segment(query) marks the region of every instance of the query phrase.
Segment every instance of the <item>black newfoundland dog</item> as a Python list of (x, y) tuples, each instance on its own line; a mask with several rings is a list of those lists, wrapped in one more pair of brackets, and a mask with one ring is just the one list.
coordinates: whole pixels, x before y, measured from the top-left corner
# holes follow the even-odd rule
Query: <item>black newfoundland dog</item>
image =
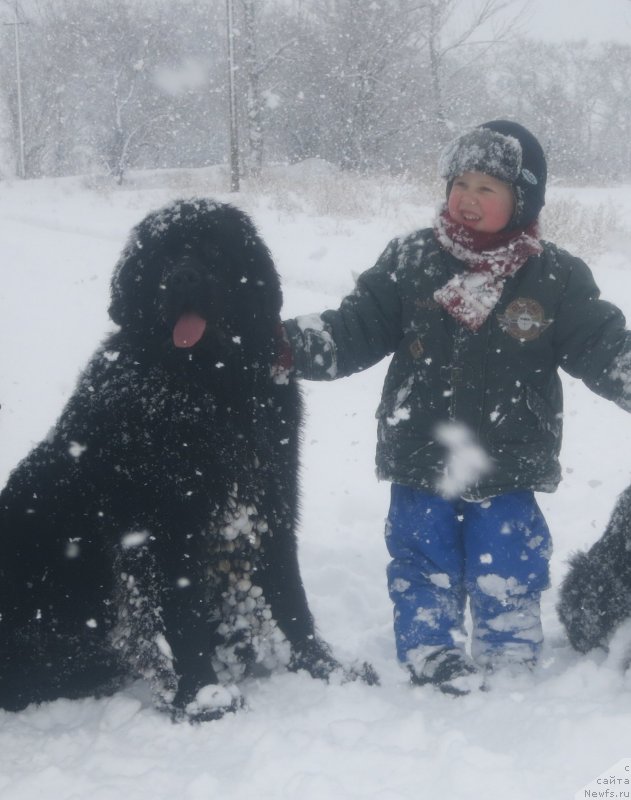
[(135, 676), (149, 680), (156, 704), (177, 718), (210, 719), (241, 706), (238, 681), (282, 666), (323, 678), (341, 669), (315, 631), (299, 572), (295, 534), (301, 402), (296, 383), (273, 377), (282, 299), (278, 276), (268, 251), (247, 215), (231, 205), (196, 199), (176, 202), (148, 215), (133, 231), (113, 275), (110, 316), (120, 327), (96, 352), (52, 432), (12, 473), (0, 499), (0, 708), (18, 710), (33, 702), (111, 692)]
[(584, 653), (598, 646), (605, 647), (618, 625), (631, 617), (631, 486), (620, 495), (604, 534), (588, 551), (574, 556), (570, 563), (570, 569), (561, 586), (558, 612), (573, 647)]

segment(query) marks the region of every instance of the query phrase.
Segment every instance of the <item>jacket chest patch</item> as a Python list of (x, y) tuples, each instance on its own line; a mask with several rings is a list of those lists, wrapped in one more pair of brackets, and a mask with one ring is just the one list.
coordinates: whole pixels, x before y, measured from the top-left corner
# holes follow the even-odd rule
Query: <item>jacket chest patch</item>
[(501, 329), (512, 337), (521, 341), (530, 341), (538, 338), (548, 326), (552, 323), (553, 319), (545, 319), (544, 309), (539, 302), (531, 298), (517, 298), (508, 305), (504, 313), (497, 316)]

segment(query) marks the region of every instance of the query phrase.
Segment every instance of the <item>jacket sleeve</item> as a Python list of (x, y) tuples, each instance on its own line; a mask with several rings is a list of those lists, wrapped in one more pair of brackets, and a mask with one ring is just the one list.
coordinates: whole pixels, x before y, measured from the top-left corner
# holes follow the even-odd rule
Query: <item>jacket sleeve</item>
[(294, 369), (297, 376), (313, 380), (331, 380), (349, 375), (372, 366), (395, 349), (401, 337), (401, 303), (395, 274), (398, 261), (398, 246), (395, 240), (388, 245), (374, 266), (359, 276), (354, 291), (343, 299), (338, 309), (288, 320), (283, 323), (292, 351)]
[(570, 273), (560, 306), (555, 315), (556, 339), (561, 367), (571, 375), (581, 379), (594, 392), (615, 402), (627, 411), (631, 411), (631, 333), (626, 328), (625, 318), (621, 310), (614, 305), (600, 298), (600, 292), (587, 265), (578, 258), (571, 258)]

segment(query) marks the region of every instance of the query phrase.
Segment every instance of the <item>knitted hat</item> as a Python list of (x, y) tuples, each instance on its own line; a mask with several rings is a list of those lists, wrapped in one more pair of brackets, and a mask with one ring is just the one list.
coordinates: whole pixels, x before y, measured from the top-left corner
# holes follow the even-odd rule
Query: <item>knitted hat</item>
[(497, 120), (482, 124), (459, 137), (448, 145), (440, 160), (440, 175), (447, 180), (447, 191), (448, 195), (455, 178), (466, 172), (483, 172), (512, 185), (516, 200), (515, 211), (507, 229), (526, 227), (536, 220), (545, 202), (545, 190), (547, 175), (546, 159), (541, 145), (532, 133), (520, 124), (504, 120)]

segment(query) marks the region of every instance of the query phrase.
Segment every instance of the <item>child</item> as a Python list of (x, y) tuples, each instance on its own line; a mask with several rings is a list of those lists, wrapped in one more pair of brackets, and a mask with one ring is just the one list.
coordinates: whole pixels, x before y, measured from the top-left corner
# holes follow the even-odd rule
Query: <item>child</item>
[[(483, 672), (505, 666), (533, 667), (541, 649), (540, 595), (549, 583), (550, 534), (533, 492), (553, 492), (560, 481), (562, 398), (558, 367), (581, 379), (594, 391), (631, 411), (631, 383), (625, 380), (631, 364), (631, 338), (620, 310), (603, 300), (586, 264), (538, 237), (538, 218), (545, 201), (546, 160), (538, 140), (519, 123), (493, 120), (466, 133), (451, 144), (442, 158), (442, 174), (447, 183), (447, 199), (432, 227), (392, 241), (372, 269), (365, 272), (337, 310), (284, 322), (297, 376), (326, 381), (364, 370), (393, 352), (378, 411), (377, 476), (392, 483), (386, 534), (389, 553), (388, 586), (393, 603), (397, 654), (415, 685), (433, 684), (446, 693), (461, 694), (482, 683)], [(453, 445), (464, 432), (485, 451), (454, 497), (448, 474), (459, 462)], [(463, 619), (467, 596), (473, 621), (471, 658), (465, 653)]]

